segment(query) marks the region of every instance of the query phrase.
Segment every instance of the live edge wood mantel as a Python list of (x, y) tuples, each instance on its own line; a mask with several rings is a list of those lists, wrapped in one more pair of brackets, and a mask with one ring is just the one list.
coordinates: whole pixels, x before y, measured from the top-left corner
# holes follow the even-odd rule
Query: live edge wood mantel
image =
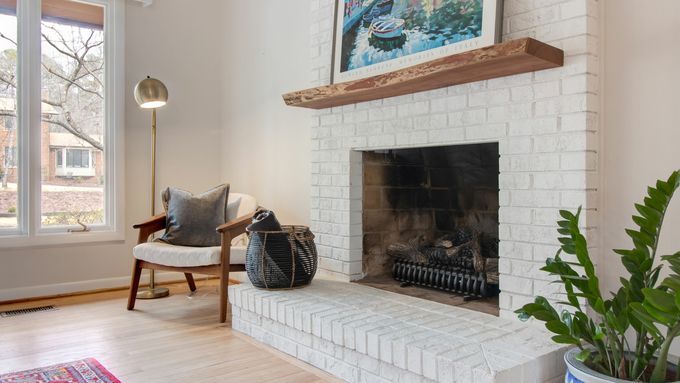
[(559, 49), (531, 38), (523, 38), (497, 44), (487, 47), (452, 55), (395, 71), (357, 80), (329, 85), (289, 93), (282, 95), (286, 104), (292, 106), (319, 109), (391, 97), (455, 85), (563, 66), (564, 52)]

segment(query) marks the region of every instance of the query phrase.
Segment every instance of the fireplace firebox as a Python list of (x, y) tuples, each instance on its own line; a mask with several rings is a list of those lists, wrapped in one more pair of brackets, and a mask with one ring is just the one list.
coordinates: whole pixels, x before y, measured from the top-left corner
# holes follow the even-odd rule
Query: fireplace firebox
[(498, 315), (498, 267), (499, 151), (497, 142), (476, 144), (368, 151), (362, 152), (363, 170), (363, 278), (357, 282), (384, 289), (453, 305), (458, 305)]

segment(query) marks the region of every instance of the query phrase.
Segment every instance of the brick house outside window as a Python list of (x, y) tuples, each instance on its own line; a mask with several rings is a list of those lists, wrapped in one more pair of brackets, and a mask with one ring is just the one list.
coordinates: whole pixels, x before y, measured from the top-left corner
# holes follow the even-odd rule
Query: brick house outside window
[[(42, 164), (42, 181), (57, 184), (80, 184), (101, 185), (103, 172), (103, 152), (88, 143), (67, 132), (56, 132), (50, 131), (50, 124), (44, 121), (41, 125), (42, 149), (44, 154), (49, 154), (49, 161)], [(17, 183), (17, 171), (16, 167), (18, 159), (16, 121), (15, 117), (11, 116), (15, 113), (15, 102), (13, 98), (0, 97), (0, 177), (7, 177), (3, 181), (11, 183)], [(42, 110), (44, 114), (56, 114), (55, 110), (49, 105), (42, 103)], [(93, 138), (101, 140), (102, 136), (93, 136)]]

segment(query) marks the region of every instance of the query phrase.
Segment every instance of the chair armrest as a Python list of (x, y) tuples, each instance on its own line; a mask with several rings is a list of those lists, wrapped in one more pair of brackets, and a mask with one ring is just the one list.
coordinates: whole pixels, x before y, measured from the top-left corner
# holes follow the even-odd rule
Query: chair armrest
[(162, 230), (166, 228), (166, 215), (167, 214), (163, 213), (152, 217), (143, 222), (133, 225), (133, 229), (139, 229), (138, 243), (142, 243), (147, 241), (149, 236), (157, 231)]
[(231, 239), (237, 236), (246, 232), (246, 228), (252, 221), (253, 214), (249, 214), (237, 218), (219, 226), (216, 231), (224, 236), (228, 234)]
[(228, 274), (231, 267), (231, 263), (230, 259), (231, 255), (231, 243), (232, 239), (246, 232), (246, 228), (252, 221), (253, 213), (236, 218), (217, 227), (216, 230), (221, 236), (221, 263), (224, 272)]
[(165, 229), (166, 219), (166, 215), (165, 213), (161, 213), (150, 218), (143, 222), (132, 225), (134, 229), (138, 229), (151, 226), (155, 227), (157, 226), (161, 227), (157, 230)]

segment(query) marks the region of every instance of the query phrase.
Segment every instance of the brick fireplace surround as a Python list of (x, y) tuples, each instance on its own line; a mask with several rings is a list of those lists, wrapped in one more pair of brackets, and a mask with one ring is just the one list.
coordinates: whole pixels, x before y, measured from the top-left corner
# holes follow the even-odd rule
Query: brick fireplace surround
[[(350, 382), (557, 382), (564, 370), (560, 348), (551, 344), (547, 332), (537, 325), (520, 323), (512, 312), (538, 295), (557, 298), (558, 287), (539, 269), (557, 249), (555, 226), (559, 209), (585, 208), (583, 227), (593, 245), (597, 227), (598, 75), (598, 0), (504, 0), (503, 40), (529, 36), (565, 50), (565, 63), (562, 67), (318, 111), (312, 119), (312, 202), (311, 223), (319, 253), (319, 275), (336, 281), (317, 280), (305, 289), (282, 292), (259, 291), (246, 284), (230, 287), (234, 328)], [(499, 150), (499, 226), (500, 318), (349, 283), (362, 277), (362, 151), (478, 143), (497, 142)], [(329, 84), (333, 19), (333, 0), (311, 0), (312, 14), (311, 36), (312, 86)]]

